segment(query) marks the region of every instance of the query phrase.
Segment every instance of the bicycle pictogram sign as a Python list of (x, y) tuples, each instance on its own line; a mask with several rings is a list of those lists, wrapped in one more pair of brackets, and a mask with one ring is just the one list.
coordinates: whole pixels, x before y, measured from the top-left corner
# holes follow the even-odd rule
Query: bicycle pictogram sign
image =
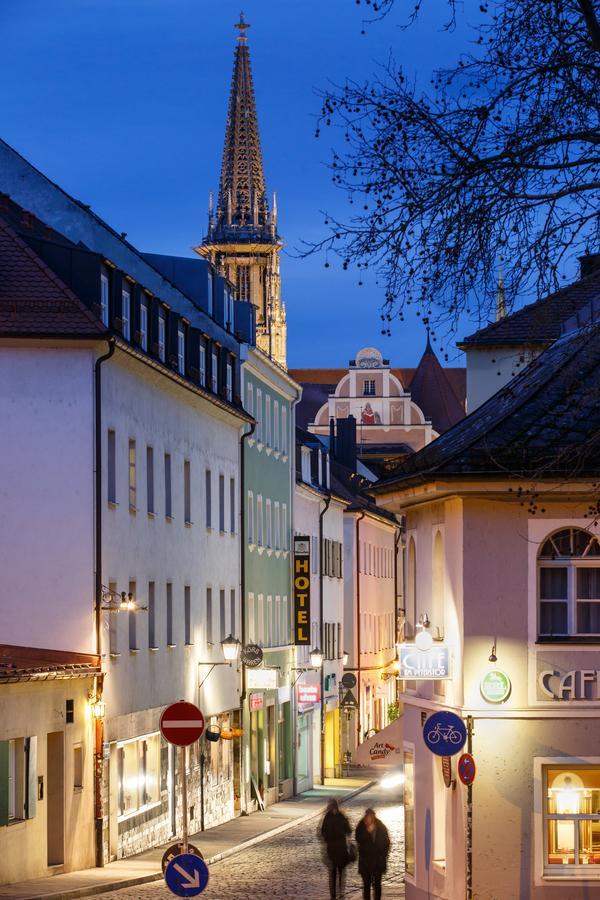
[(466, 726), (461, 718), (453, 713), (445, 711), (436, 712), (426, 720), (423, 729), (423, 738), (429, 750), (434, 753), (441, 756), (450, 756), (459, 752), (466, 742), (467, 738)]

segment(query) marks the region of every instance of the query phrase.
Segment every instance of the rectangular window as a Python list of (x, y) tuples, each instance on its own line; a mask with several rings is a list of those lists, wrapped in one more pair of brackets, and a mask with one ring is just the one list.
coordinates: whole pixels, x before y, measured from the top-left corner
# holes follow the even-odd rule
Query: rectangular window
[(166, 324), (164, 314), (159, 313), (158, 324), (158, 354), (160, 361), (165, 362), (166, 356)]
[(146, 301), (142, 300), (140, 303), (140, 345), (144, 351), (148, 351), (148, 307)]
[(123, 287), (122, 292), (122, 332), (123, 336), (126, 340), (130, 340), (131, 336), (131, 295), (129, 287)]
[(191, 587), (186, 585), (184, 588), (184, 622), (185, 644), (190, 646), (193, 642), (192, 637), (191, 600)]
[(129, 504), (130, 510), (135, 511), (137, 507), (136, 506), (136, 440), (130, 439), (128, 443), (128, 472)]
[(289, 540), (288, 523), (287, 504), (283, 502), (282, 507), (282, 546), (285, 551), (289, 550)]
[(262, 418), (263, 414), (262, 405), (262, 390), (259, 388), (256, 389), (256, 407), (255, 418), (257, 423), (256, 430), (256, 435), (257, 441), (262, 442), (263, 438), (263, 425)]
[(237, 636), (236, 615), (236, 593), (235, 589), (230, 589), (230, 634), (235, 637)]
[(257, 543), (258, 547), (263, 547), (263, 499), (261, 495), (258, 495), (257, 500)]
[(205, 523), (207, 528), (212, 528), (212, 481), (211, 470), (207, 469), (205, 472), (205, 501), (206, 505), (205, 514)]
[(219, 474), (219, 531), (224, 534), (225, 531), (225, 478), (223, 474)]
[[(119, 656), (118, 643), (118, 622), (121, 614), (115, 612), (108, 615), (109, 633), (109, 652), (111, 656)], [(109, 580), (109, 590), (111, 593), (111, 602), (117, 590), (117, 583)]]
[(147, 446), (146, 451), (146, 459), (147, 503), (147, 511), (150, 515), (155, 513), (154, 486), (154, 455), (152, 446)]
[(282, 404), (281, 413), (281, 450), (284, 455), (288, 453), (288, 445), (287, 422), (287, 407)]
[(148, 645), (149, 649), (157, 648), (156, 633), (156, 619), (155, 596), (155, 582), (151, 580), (148, 584), (148, 599), (147, 603), (148, 607)]
[(254, 391), (252, 383), (247, 383), (247, 395), (246, 410), (250, 415), (254, 415)]
[(312, 536), (311, 541), (312, 547), (311, 551), (312, 563), (312, 573), (317, 575), (318, 571), (318, 539), (316, 536)]
[(266, 616), (266, 636), (265, 634), (266, 642), (266, 646), (270, 647), (274, 646), (274, 641), (273, 626), (274, 622), (273, 617), (273, 600), (272, 595), (267, 595)]
[(161, 775), (160, 756), (160, 735), (157, 733), (117, 745), (117, 764), (118, 768), (117, 797), (118, 817), (122, 818), (131, 815), (160, 802)]
[(83, 788), (83, 746), (79, 744), (73, 746), (73, 786), (75, 790)]
[(226, 617), (225, 594), (225, 590), (221, 589), (219, 593), (219, 628), (220, 640), (223, 641), (227, 637), (226, 630)]
[(230, 530), (231, 534), (235, 534), (236, 530), (236, 487), (234, 478), (230, 478)]
[(191, 513), (191, 475), (190, 460), (184, 460), (184, 520), (186, 524), (192, 524)]
[(107, 327), (109, 323), (109, 278), (107, 270), (102, 268), (100, 279), (100, 296), (101, 318), (102, 323)]
[(284, 594), (282, 604), (282, 621), (283, 625), (282, 636), (282, 643), (287, 646), (290, 642), (290, 614), (288, 596)]
[(237, 266), (237, 299), (240, 301), (245, 301), (249, 302), (251, 298), (250, 293), (250, 267), (245, 265)]
[(172, 518), (172, 490), (171, 467), (171, 456), (169, 453), (165, 453), (164, 458), (164, 471), (165, 493), (165, 516), (168, 520)]
[(213, 349), (211, 356), (211, 388), (212, 392), (216, 394), (218, 391), (218, 356), (217, 352)]
[(251, 642), (257, 642), (256, 625), (256, 614), (254, 593), (249, 592), (248, 595), (247, 607), (248, 615), (248, 637)]
[(226, 399), (231, 403), (233, 399), (233, 368), (231, 363), (227, 361), (226, 370)]
[(247, 501), (247, 540), (249, 544), (254, 544), (255, 540), (254, 515), (254, 501), (252, 492), (248, 490)]
[(270, 395), (265, 395), (265, 418), (264, 439), (265, 443), (269, 448), (271, 445), (272, 438), (271, 431), (271, 399)]
[(214, 298), (213, 294), (214, 288), (214, 282), (212, 270), (208, 267), (207, 274), (207, 303), (208, 313), (211, 317), (213, 315), (214, 305)]
[(109, 503), (116, 503), (116, 434), (114, 430), (109, 429), (107, 443), (107, 498)]
[(183, 376), (185, 373), (185, 333), (183, 328), (179, 327), (177, 336), (178, 340), (177, 346), (178, 348), (178, 373)]
[(266, 499), (266, 544), (267, 548), (272, 548), (272, 504), (270, 499)]
[(281, 532), (280, 509), (280, 504), (277, 500), (274, 505), (274, 546), (276, 551), (279, 551), (281, 548)]
[(206, 592), (206, 638), (207, 644), (213, 644), (213, 614), (212, 591), (212, 587), (207, 587)]
[(279, 451), (280, 447), (279, 414), (279, 404), (277, 400), (274, 400), (273, 407), (273, 446), (276, 451)]
[(365, 379), (363, 383), (363, 396), (375, 396), (375, 379)]
[[(138, 650), (137, 637), (137, 613), (134, 611), (129, 611), (128, 616), (129, 646), (129, 650)], [(129, 592), (135, 599), (136, 595), (136, 581), (129, 581)]]
[(173, 596), (172, 583), (167, 582), (166, 587), (166, 642), (168, 647), (174, 647), (173, 617)]
[(544, 875), (578, 877), (590, 877), (597, 873), (600, 865), (600, 767), (594, 766), (568, 765), (566, 760), (563, 766), (545, 766), (543, 771), (544, 796), (544, 842), (545, 848)]
[(204, 339), (200, 338), (199, 349), (199, 382), (202, 387), (206, 387), (206, 347)]

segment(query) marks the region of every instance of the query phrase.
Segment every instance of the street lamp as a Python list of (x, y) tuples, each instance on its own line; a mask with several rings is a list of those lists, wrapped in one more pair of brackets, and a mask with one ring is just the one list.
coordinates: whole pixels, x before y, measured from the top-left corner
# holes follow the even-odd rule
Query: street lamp
[(323, 655), (322, 651), (318, 648), (313, 648), (310, 652), (309, 657), (311, 665), (314, 669), (321, 669), (323, 662)]
[(433, 638), (430, 631), (430, 626), (431, 624), (427, 613), (424, 613), (420, 616), (418, 625), (420, 630), (415, 637), (415, 643), (418, 648), (423, 651), (429, 651), (433, 645)]
[(343, 666), (346, 666), (348, 662), (349, 658), (349, 656), (348, 652), (344, 650), (343, 653), (342, 658)]
[(231, 634), (221, 641), (221, 644), (225, 661), (230, 663), (238, 659), (239, 657), (241, 646), (241, 642)]

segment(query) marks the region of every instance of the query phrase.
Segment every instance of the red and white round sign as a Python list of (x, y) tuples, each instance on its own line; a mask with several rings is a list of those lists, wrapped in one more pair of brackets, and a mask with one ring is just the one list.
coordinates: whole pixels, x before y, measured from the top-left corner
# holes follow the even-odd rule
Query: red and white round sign
[(203, 733), (205, 724), (203, 715), (200, 709), (193, 704), (185, 701), (179, 701), (169, 706), (163, 711), (160, 721), (160, 729), (163, 736), (168, 742), (180, 746), (188, 746), (200, 738)]

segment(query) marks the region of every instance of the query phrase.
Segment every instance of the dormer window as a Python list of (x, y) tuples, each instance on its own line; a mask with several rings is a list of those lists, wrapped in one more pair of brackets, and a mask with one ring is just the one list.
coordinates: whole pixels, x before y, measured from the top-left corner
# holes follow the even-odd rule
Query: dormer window
[(185, 334), (183, 326), (178, 326), (178, 373), (181, 375), (185, 375)]
[(107, 327), (109, 323), (109, 279), (108, 270), (102, 267), (100, 279), (100, 297), (101, 319), (102, 323)]
[(158, 353), (159, 359), (163, 362), (165, 362), (166, 356), (166, 324), (164, 316), (164, 313), (160, 312), (158, 320)]
[(365, 379), (363, 382), (363, 396), (375, 396), (375, 379)]
[(131, 338), (131, 294), (128, 286), (124, 286), (122, 289), (122, 313), (121, 317), (122, 321), (122, 333), (124, 338), (129, 341)]
[(213, 301), (213, 287), (214, 289), (213, 280), (213, 274), (211, 269), (209, 267), (208, 271), (207, 284), (207, 302), (208, 314), (213, 317), (213, 310), (214, 306)]
[(204, 387), (206, 386), (206, 345), (204, 339), (200, 337), (199, 350), (199, 381), (201, 386)]
[(227, 362), (227, 369), (226, 376), (227, 374), (226, 389), (226, 395), (228, 402), (232, 402), (233, 398), (233, 368), (231, 362)]
[(216, 394), (218, 390), (218, 358), (217, 351), (213, 349), (211, 360), (211, 388), (212, 392)]
[(148, 351), (148, 306), (145, 298), (143, 298), (140, 303), (140, 345), (144, 351)]

